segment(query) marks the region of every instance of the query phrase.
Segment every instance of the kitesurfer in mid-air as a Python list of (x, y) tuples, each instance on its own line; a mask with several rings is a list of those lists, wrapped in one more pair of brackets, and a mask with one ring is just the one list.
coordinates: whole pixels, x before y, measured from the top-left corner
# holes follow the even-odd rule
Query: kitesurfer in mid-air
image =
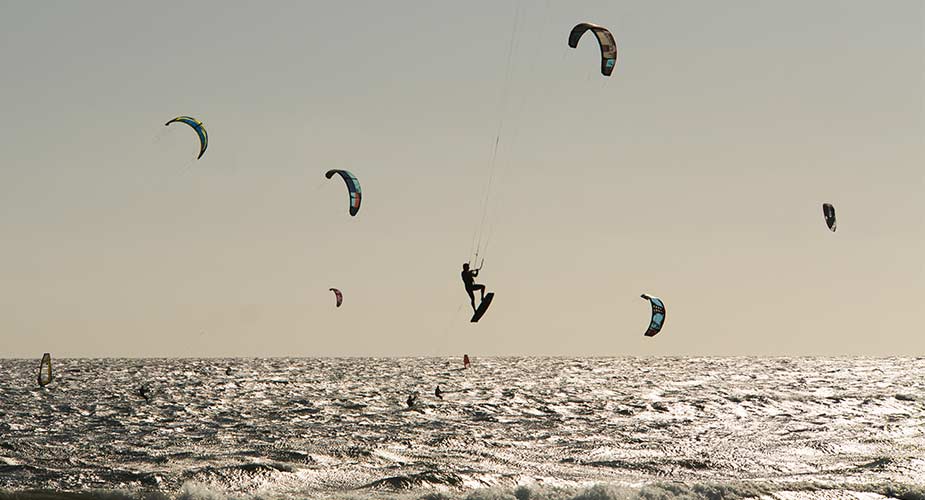
[(461, 275), (463, 281), (468, 295), (469, 295), (473, 311), (477, 310), (474, 293), (477, 289), (480, 293), (480, 301), (484, 299), (486, 286), (484, 285), (475, 283), (474, 278), (478, 276), (480, 269), (470, 270), (470, 267), (468, 263), (463, 263)]

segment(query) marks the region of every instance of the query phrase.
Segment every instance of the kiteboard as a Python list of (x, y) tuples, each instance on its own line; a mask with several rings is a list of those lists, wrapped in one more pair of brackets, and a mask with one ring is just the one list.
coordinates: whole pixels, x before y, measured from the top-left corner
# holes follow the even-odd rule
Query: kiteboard
[(490, 292), (485, 295), (472, 317), (470, 322), (474, 323), (478, 322), (485, 313), (489, 307), (492, 301), (494, 296), (494, 292)]

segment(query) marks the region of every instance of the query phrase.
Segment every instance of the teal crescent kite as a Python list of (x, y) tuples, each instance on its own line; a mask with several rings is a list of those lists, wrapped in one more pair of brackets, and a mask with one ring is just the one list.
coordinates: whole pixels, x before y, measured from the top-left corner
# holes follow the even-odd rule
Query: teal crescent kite
[(666, 309), (664, 303), (660, 298), (648, 295), (649, 294), (642, 294), (641, 297), (650, 301), (652, 311), (651, 316), (650, 324), (644, 336), (650, 337), (654, 336), (660, 332), (664, 324), (666, 317)]
[(362, 193), (358, 179), (350, 172), (346, 170), (333, 169), (326, 172), (325, 177), (330, 180), (335, 174), (339, 174), (345, 182), (348, 189), (350, 205), (349, 208), (349, 212), (351, 216), (355, 216), (359, 211), (361, 203)]
[(179, 116), (165, 123), (165, 126), (169, 126), (171, 123), (178, 122), (185, 123), (194, 129), (198, 135), (200, 140), (200, 151), (197, 160), (202, 157), (208, 146), (208, 136), (205, 128), (202, 122), (192, 117), (186, 116)]

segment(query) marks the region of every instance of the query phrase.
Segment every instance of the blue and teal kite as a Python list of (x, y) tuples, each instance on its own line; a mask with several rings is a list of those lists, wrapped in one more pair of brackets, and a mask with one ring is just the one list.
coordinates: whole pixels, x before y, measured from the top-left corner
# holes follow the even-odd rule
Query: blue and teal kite
[(349, 212), (351, 216), (355, 216), (358, 212), (360, 208), (362, 193), (358, 179), (349, 171), (333, 169), (326, 172), (325, 176), (328, 180), (335, 174), (339, 174), (345, 182), (349, 192), (350, 207)]
[(202, 157), (208, 146), (208, 136), (206, 131), (202, 122), (192, 117), (186, 116), (179, 116), (167, 122), (164, 126), (168, 126), (172, 123), (177, 122), (185, 123), (194, 129), (198, 135), (200, 140), (200, 151), (197, 160)]
[(646, 294), (642, 294), (641, 297), (650, 301), (652, 312), (650, 324), (644, 336), (652, 337), (659, 333), (663, 326), (666, 318), (666, 310), (663, 302), (659, 297), (650, 296)]

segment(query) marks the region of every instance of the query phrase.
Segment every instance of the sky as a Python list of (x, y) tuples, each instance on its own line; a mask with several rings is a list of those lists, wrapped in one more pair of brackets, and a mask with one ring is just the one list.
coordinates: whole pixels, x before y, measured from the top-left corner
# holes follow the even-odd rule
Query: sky
[[(921, 301), (925, 296), (925, 174), (925, 5), (922, 1), (530, 1), (152, 2), (0, 1), (0, 340), (0, 357), (101, 357), (545, 355), (568, 356), (834, 355), (925, 356)], [(485, 318), (473, 325), (459, 270), (480, 241), (481, 282), (497, 294)], [(599, 48), (589, 34), (575, 50), (567, 47), (568, 32), (579, 21), (607, 26), (616, 38), (620, 57), (611, 78), (600, 76)], [(332, 167), (353, 171), (365, 192), (358, 216), (349, 217), (344, 182), (322, 175)], [(665, 327), (656, 338), (643, 337), (651, 311), (641, 292), (661, 297), (668, 307)], [(207, 153), (197, 161), (198, 140), (189, 126), (163, 123), (180, 114), (203, 120), (211, 138)], [(839, 230), (830, 233), (822, 218), (822, 202), (835, 204)], [(344, 305), (335, 309), (331, 286), (344, 291)]]

